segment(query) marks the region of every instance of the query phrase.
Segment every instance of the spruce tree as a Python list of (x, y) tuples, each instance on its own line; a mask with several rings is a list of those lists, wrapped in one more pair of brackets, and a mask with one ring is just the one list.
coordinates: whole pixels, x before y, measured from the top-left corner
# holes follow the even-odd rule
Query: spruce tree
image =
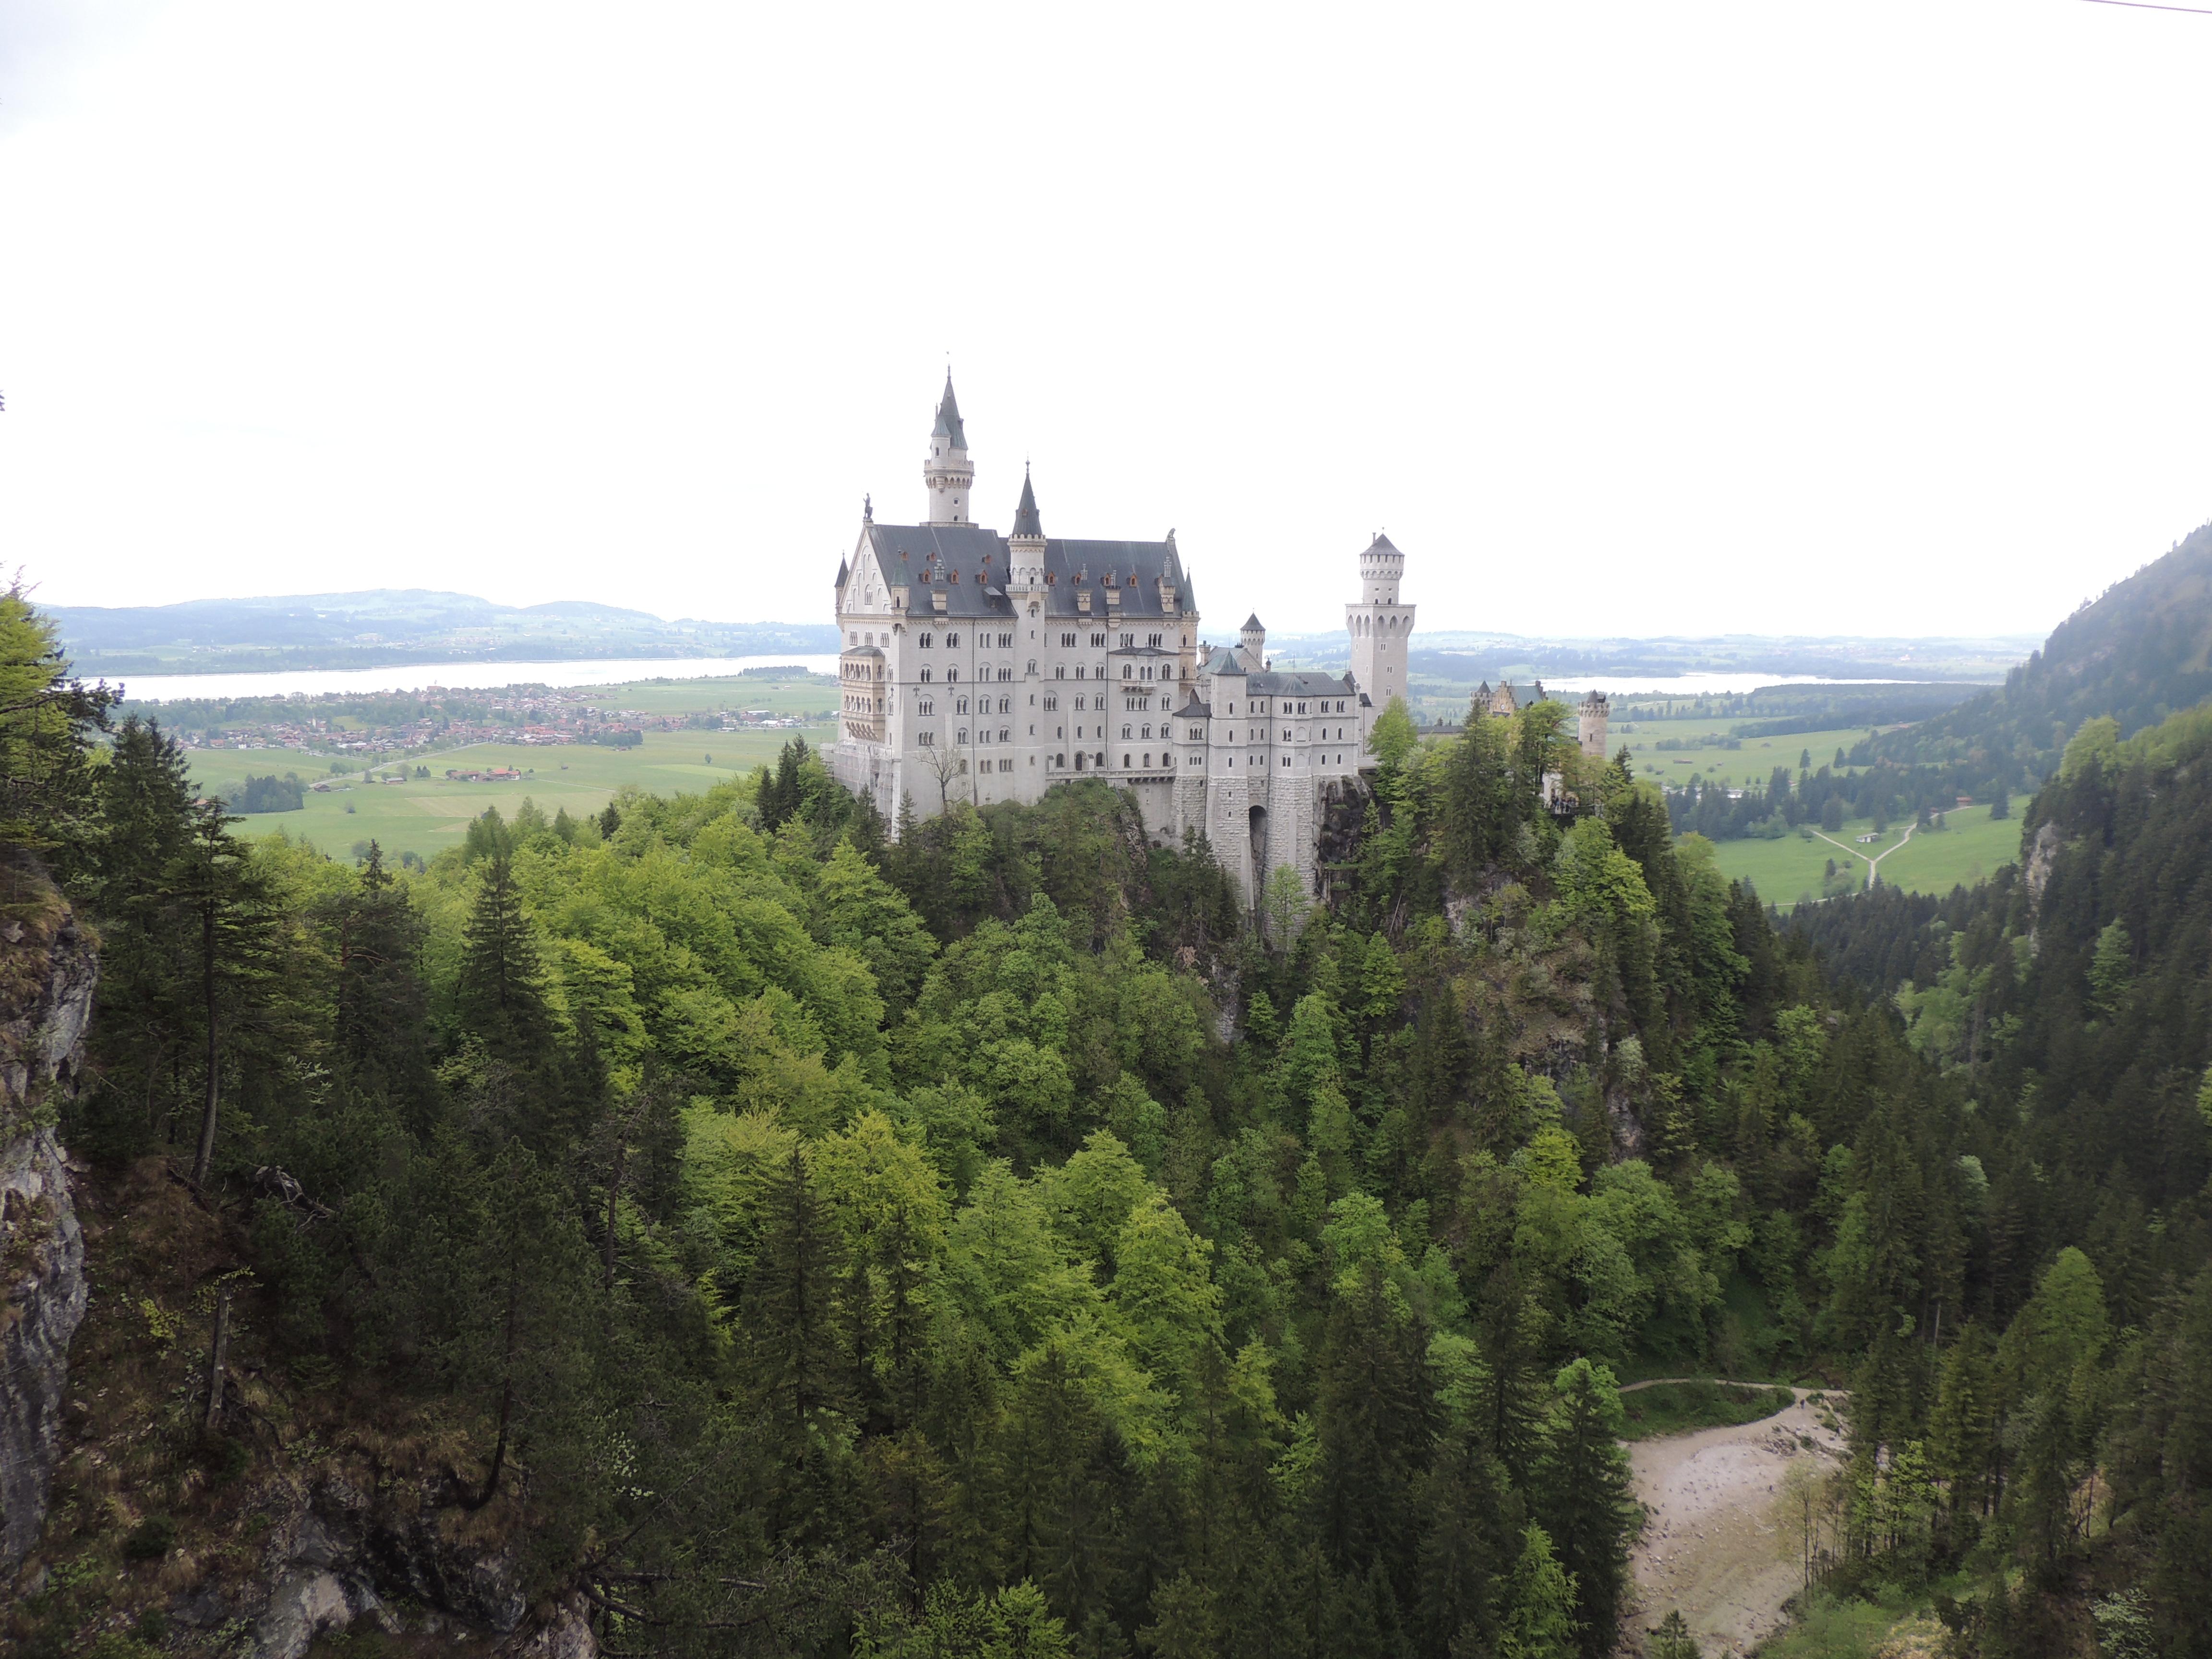
[(459, 986), (459, 1010), (464, 1028), (482, 1040), (489, 1053), (527, 1073), (550, 1064), (552, 1027), (537, 943), (507, 858), (499, 853), (491, 856), (481, 873), (476, 902), (467, 927)]
[(1577, 1640), (1584, 1659), (1603, 1659), (1614, 1647), (1628, 1586), (1628, 1540), (1637, 1516), (1627, 1455), (1619, 1439), (1624, 1416), (1611, 1370), (1581, 1358), (1561, 1371), (1555, 1382), (1555, 1404), (1534, 1477), (1532, 1503), (1536, 1516), (1577, 1585)]
[(417, 1133), (426, 1131), (434, 1091), (426, 1040), (427, 994), (419, 968), (424, 926), (405, 889), (386, 872), (380, 845), (373, 840), (355, 884), (325, 906), (323, 921), (333, 948), (337, 981), (333, 1002), (333, 1041), (339, 1071), (363, 1097), (387, 1099)]

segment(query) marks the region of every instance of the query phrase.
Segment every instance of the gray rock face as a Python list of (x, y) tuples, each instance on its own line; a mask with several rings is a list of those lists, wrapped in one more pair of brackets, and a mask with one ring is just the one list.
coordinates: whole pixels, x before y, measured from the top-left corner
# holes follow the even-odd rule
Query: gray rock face
[[(580, 1607), (567, 1601), (544, 1610), (524, 1630), (528, 1608), (515, 1583), (515, 1562), (506, 1551), (471, 1548), (441, 1534), (434, 1492), (366, 1492), (334, 1480), (296, 1491), (287, 1516), (273, 1531), (261, 1578), (270, 1589), (256, 1610), (250, 1607), (252, 1659), (301, 1659), (318, 1635), (370, 1620), (389, 1634), (436, 1635), (451, 1629), (514, 1638), (516, 1652), (553, 1659), (595, 1659), (599, 1647)], [(187, 1596), (169, 1609), (182, 1624), (212, 1624), (219, 1619), (200, 1615), (198, 1598)], [(403, 1619), (392, 1603), (410, 1604), (418, 1611)]]
[(0, 1008), (0, 1574), (11, 1571), (35, 1542), (43, 1522), (59, 1435), (69, 1346), (83, 1316), (87, 1300), (83, 1244), (62, 1149), (41, 1119), (57, 1094), (75, 1088), (97, 980), (97, 955), (73, 917), (65, 917), (58, 927), (26, 939), (22, 923), (9, 921), (3, 947), (25, 957), (13, 979), (29, 991)]

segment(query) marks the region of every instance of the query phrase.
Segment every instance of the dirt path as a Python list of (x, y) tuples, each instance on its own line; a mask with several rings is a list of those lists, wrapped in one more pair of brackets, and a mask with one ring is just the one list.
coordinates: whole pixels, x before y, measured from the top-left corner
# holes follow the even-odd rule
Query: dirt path
[(1630, 1449), (1637, 1493), (1650, 1514), (1632, 1560), (1640, 1600), (1630, 1626), (1640, 1644), (1642, 1632), (1678, 1607), (1708, 1659), (1744, 1655), (1783, 1623), (1782, 1605), (1802, 1584), (1798, 1537), (1778, 1504), (1784, 1473), (1794, 1460), (1812, 1455), (1829, 1468), (1843, 1454), (1844, 1440), (1829, 1404), (1833, 1392), (1798, 1389), (1796, 1405), (1752, 1425), (1700, 1431), (1637, 1443)]
[(1881, 861), (1908, 844), (1917, 825), (1906, 826), (1898, 842), (1877, 854), (1869, 855), (1815, 828), (1813, 834), (1867, 864), (1868, 870), (1868, 887), (1872, 888), (1878, 878), (1878, 867)]

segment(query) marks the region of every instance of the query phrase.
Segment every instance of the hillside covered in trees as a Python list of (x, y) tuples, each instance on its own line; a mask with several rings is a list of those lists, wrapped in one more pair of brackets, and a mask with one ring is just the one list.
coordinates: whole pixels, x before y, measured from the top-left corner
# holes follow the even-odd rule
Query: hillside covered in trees
[(2081, 608), (2053, 631), (2043, 649), (2008, 675), (2003, 686), (1969, 699), (1933, 719), (1871, 739), (1852, 750), (1851, 763), (1936, 769), (1959, 793), (1981, 797), (2000, 788), (2032, 793), (2057, 765), (2067, 741), (2089, 719), (2112, 718), (2124, 738), (2212, 697), (2212, 525), (2201, 526), (2165, 555)]
[[(1869, 995), (1785, 934), (1620, 766), (1584, 762), (1557, 703), (1423, 744), (1400, 713), (1378, 730), (1365, 824), (1318, 899), (1280, 872), (1249, 914), (1202, 842), (1157, 848), (1107, 785), (891, 828), (869, 817), (797, 744), (775, 769), (690, 797), (624, 796), (599, 820), (487, 816), (421, 872), (337, 863), (278, 834), (243, 842), (158, 728), (68, 702), (18, 599), (17, 668), (41, 688), (40, 864), (100, 937), (103, 977), (87, 1069), (60, 1127), (102, 1196), (82, 1364), (101, 1381), (73, 1427), (27, 1592), (3, 1616), (23, 1651), (212, 1651), (252, 1599), (280, 1498), (371, 1540), (358, 1572), (398, 1625), (479, 1617), (492, 1559), (507, 1618), (623, 1654), (1276, 1655), (1599, 1659), (1622, 1634), (1632, 1531), (1618, 1382), (1631, 1370), (1820, 1376), (1850, 1387), (1853, 1462), (1820, 1512), (1825, 1583), (1942, 1584), (1963, 1652), (2086, 1655), (2094, 1608), (2186, 1656), (2212, 1652), (2203, 1585), (2212, 1357), (2202, 927), (2157, 912), (2195, 891), (2179, 855), (2118, 946), (2118, 843), (2191, 799), (2113, 741), (2069, 769), (2028, 821), (2062, 826), (2018, 893), (1958, 928), (1956, 1005)], [(1544, 772), (1570, 773), (1573, 811), (1544, 809)]]

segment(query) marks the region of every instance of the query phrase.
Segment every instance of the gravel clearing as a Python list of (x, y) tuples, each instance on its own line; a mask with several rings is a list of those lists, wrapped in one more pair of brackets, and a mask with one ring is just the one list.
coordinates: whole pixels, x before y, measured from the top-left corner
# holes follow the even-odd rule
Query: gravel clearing
[(1650, 1512), (1642, 1537), (1632, 1556), (1639, 1601), (1630, 1620), (1634, 1647), (1640, 1651), (1644, 1631), (1678, 1607), (1707, 1659), (1744, 1655), (1785, 1622), (1782, 1605), (1802, 1586), (1798, 1528), (1782, 1513), (1780, 1500), (1784, 1472), (1798, 1459), (1817, 1457), (1823, 1473), (1836, 1467), (1844, 1449), (1831, 1390), (1796, 1389), (1796, 1403), (1774, 1416), (1746, 1425), (1705, 1430), (1637, 1443), (1630, 1449), (1637, 1495)]

